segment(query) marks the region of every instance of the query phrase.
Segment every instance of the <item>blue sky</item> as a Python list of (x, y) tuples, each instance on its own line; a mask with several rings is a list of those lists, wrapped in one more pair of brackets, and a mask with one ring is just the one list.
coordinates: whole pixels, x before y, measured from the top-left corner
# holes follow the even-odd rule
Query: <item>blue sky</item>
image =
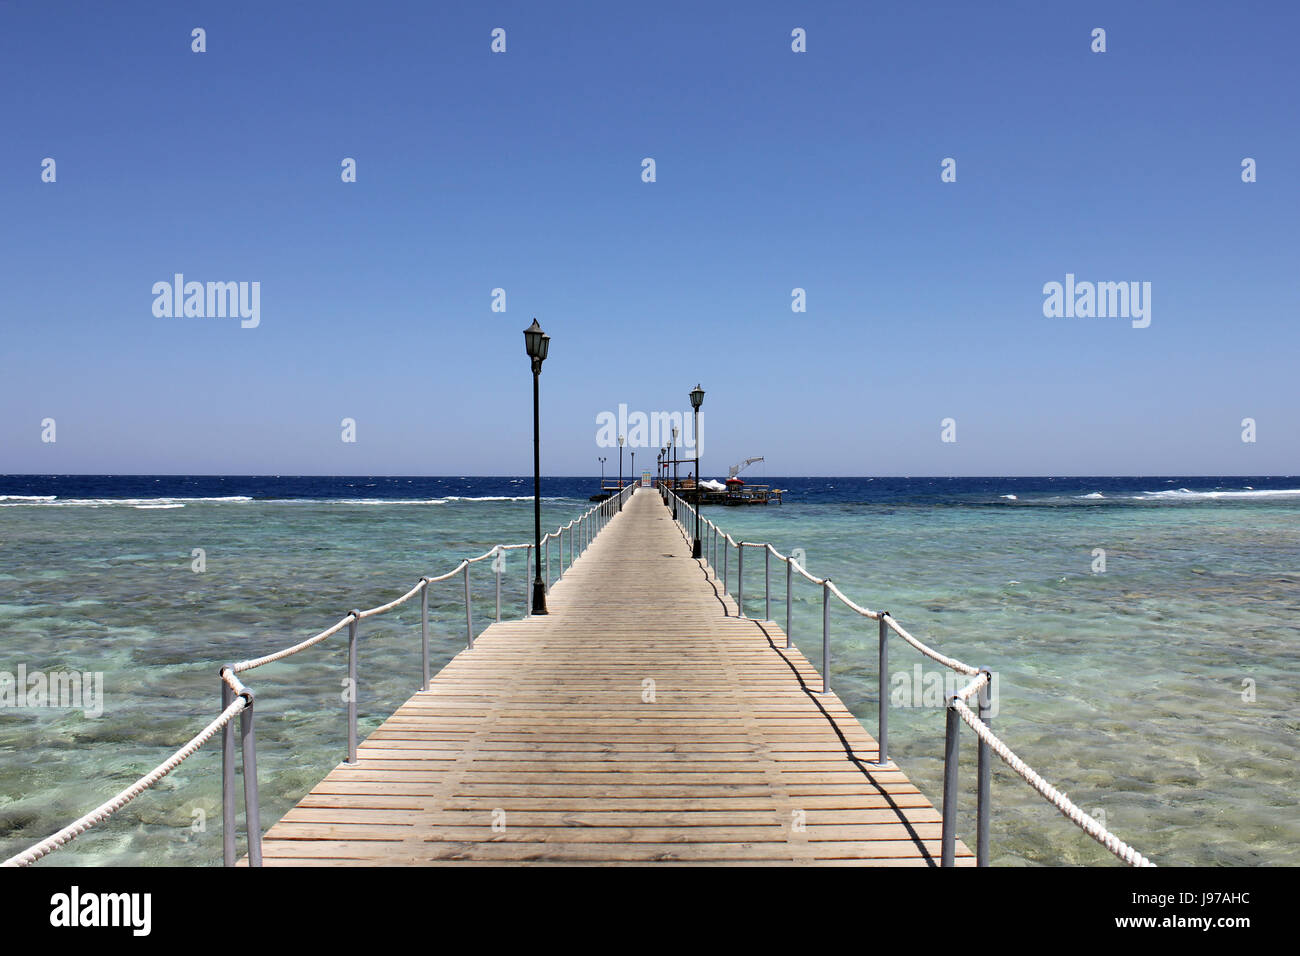
[[(0, 2), (0, 255), (5, 283), (0, 308), (0, 472), (424, 474), (519, 474), (531, 469), (530, 377), (520, 332), (536, 315), (553, 340), (542, 378), (544, 472), (597, 473), (596, 415), (618, 409), (684, 411), (691, 386), (705, 386), (705, 475), (757, 454), (770, 474), (1291, 474), (1300, 472), (1296, 238), (1300, 13), (1288, 5), (1187, 3), (799, 4), (66, 3)], [(1123, 318), (1044, 318), (1042, 286), (1070, 273), (1080, 280), (1151, 282), (1151, 326), (1138, 330)], [(235, 318), (155, 318), (151, 286), (180, 272), (189, 280), (260, 282), (260, 326), (244, 330)], [(342, 158), (356, 158), (357, 183), (340, 181)], [(939, 181), (944, 157), (957, 159), (957, 182)], [(1258, 182), (1241, 182), (1242, 158), (1257, 160)], [(357, 420), (357, 442), (340, 441), (342, 418)], [(941, 419), (956, 419), (957, 442), (941, 442)], [(807, 53), (791, 52), (793, 28), (807, 30)], [(206, 29), (207, 52), (191, 52), (192, 28)], [(57, 182), (41, 182), (42, 158), (56, 159)], [(792, 288), (806, 289), (807, 312), (791, 312)], [(1090, 52), (1093, 28), (1106, 29), (1106, 53)], [(1240, 441), (1244, 417), (1257, 420), (1257, 442)], [(506, 53), (489, 50), (494, 27), (506, 29)], [(57, 442), (40, 441), (45, 417), (57, 421)], [(655, 158), (657, 182), (642, 182), (643, 157)], [(506, 313), (490, 310), (496, 287), (506, 289)]]

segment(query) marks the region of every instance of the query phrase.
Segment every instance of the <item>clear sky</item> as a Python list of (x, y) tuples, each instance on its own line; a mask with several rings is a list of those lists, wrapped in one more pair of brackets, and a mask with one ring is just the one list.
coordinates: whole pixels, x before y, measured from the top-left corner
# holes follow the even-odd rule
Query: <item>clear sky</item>
[[(297, 3), (60, 3), (0, 2), (0, 472), (518, 474), (531, 471), (531, 382), (521, 331), (536, 316), (553, 340), (542, 378), (544, 472), (597, 474), (596, 417), (604, 410), (685, 411), (691, 386), (704, 384), (706, 476), (753, 454), (778, 474), (1291, 474), (1300, 472), (1299, 180), (1300, 8), (1290, 3)], [(155, 316), (153, 285), (178, 273), (190, 280), (260, 282), (260, 320)], [(1151, 283), (1149, 328), (1118, 318), (1045, 317), (1043, 285), (1077, 281)], [(941, 182), (941, 161), (955, 158), (957, 182)], [(341, 181), (343, 158), (356, 159), (356, 183)], [(1243, 158), (1257, 161), (1257, 182), (1242, 182)], [(956, 420), (956, 442), (941, 442), (942, 419)], [(1256, 419), (1257, 442), (1240, 440), (1245, 417)], [(191, 51), (193, 28), (206, 30), (206, 53)], [(792, 312), (792, 289), (806, 289), (806, 312)], [(356, 442), (342, 442), (342, 418), (356, 420)], [(806, 53), (791, 50), (793, 29), (806, 30)], [(56, 442), (41, 441), (44, 418), (56, 420)], [(1106, 53), (1091, 52), (1096, 27), (1106, 30)], [(492, 311), (492, 289), (505, 289), (506, 312)], [(496, 27), (506, 30), (506, 52), (491, 52)], [(55, 183), (41, 181), (44, 158), (55, 159)], [(656, 182), (643, 182), (643, 158), (654, 158)]]

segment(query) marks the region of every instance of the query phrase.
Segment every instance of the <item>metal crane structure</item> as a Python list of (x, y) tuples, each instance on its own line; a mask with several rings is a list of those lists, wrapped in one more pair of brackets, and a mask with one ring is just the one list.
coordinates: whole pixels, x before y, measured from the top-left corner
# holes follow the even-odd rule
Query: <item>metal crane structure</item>
[(763, 456), (747, 458), (744, 462), (729, 467), (729, 478), (735, 478), (739, 473), (752, 464), (764, 461)]

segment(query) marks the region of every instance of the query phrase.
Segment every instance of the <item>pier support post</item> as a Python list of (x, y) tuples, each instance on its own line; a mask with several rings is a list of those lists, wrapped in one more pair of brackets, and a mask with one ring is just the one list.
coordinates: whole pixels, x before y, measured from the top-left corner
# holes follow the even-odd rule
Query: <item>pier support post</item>
[(887, 763), (888, 731), (888, 639), (889, 629), (887, 619), (889, 612), (881, 610), (879, 620), (878, 691), (878, 762), (881, 766)]
[(765, 545), (764, 549), (765, 563), (765, 608), (764, 621), (771, 621), (771, 606), (770, 565), (771, 547)]
[(427, 576), (423, 580), (424, 586), (421, 592), (421, 641), (422, 663), (422, 681), (421, 690), (428, 691), (430, 680), (429, 647), (428, 640), (428, 594), (429, 582)]
[[(222, 729), (222, 786), (223, 862), (226, 867), (234, 867), (236, 860), (236, 816), (234, 782), (235, 764), (233, 723), (228, 721)], [(221, 681), (221, 700), (223, 713), (233, 702), (233, 691), (223, 677)]]
[(474, 645), (470, 580), (470, 564), (465, 561), (464, 570), (464, 594), (466, 614), (467, 649), (472, 650)]
[(355, 609), (350, 612), (352, 619), (349, 624), (348, 663), (348, 705), (347, 709), (348, 727), (348, 752), (347, 763), (354, 766), (357, 762), (357, 673), (358, 625), (360, 618), (360, 611)]
[(260, 807), (256, 761), (256, 749), (254, 731), (254, 696), (250, 691), (245, 693), (246, 706), (240, 715), (243, 758), (243, 773), (245, 797), (245, 817), (249, 867), (262, 867), (262, 851), (260, 817)]
[(722, 562), (722, 579), (724, 594), (729, 593), (728, 559), (729, 553), (729, 545), (726, 538), (722, 537), (721, 544), (723, 553)]
[(743, 575), (743, 563), (745, 543), (742, 541), (737, 544), (738, 554), (738, 595), (737, 600), (739, 615), (740, 619), (745, 617), (744, 600)]
[[(977, 773), (978, 787), (977, 828), (977, 866), (984, 867), (989, 866), (990, 846), (990, 836), (989, 832), (991, 805), (991, 755), (989, 745), (981, 739), (978, 748), (978, 768)], [(991, 690), (992, 674), (987, 667), (980, 670), (989, 675), (989, 683), (978, 692), (978, 717), (986, 724), (991, 724)]]
[(953, 866), (955, 861), (955, 835), (957, 807), (958, 761), (960, 716), (952, 705), (954, 697), (948, 701), (946, 712), (946, 721), (942, 815), (941, 866), (946, 867)]
[(830, 689), (830, 672), (831, 660), (829, 636), (830, 579), (824, 579), (823, 584), (823, 638), (822, 642), (823, 674), (823, 694), (828, 693)]
[(786, 619), (785, 628), (787, 641), (786, 642), (786, 648), (789, 649), (792, 643), (791, 631), (792, 625), (792, 591), (793, 575), (792, 558), (786, 557)]

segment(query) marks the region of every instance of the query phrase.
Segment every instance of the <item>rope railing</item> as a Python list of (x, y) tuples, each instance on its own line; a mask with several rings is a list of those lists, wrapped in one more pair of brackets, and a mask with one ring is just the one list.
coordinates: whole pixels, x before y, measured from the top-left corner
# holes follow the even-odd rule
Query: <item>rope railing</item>
[(994, 734), (986, 722), (980, 719), (960, 697), (954, 697), (951, 706), (965, 723), (975, 732), (982, 742), (993, 750), (1006, 764), (1068, 819), (1121, 860), (1135, 867), (1155, 867), (1153, 863), (1131, 846), (1118, 838), (1098, 821), (1078, 807), (1063, 793), (1051, 785), (1020, 758)]
[(161, 764), (107, 801), (41, 842), (4, 861), (0, 866), (9, 867), (29, 866), (50, 853), (66, 845), (72, 840), (92, 827), (104, 821), (159, 781), (196, 752), (210, 739), (249, 705), (245, 697), (237, 698), (199, 733)]
[[(44, 840), (0, 863), (3, 867), (22, 867), (31, 865), (106, 819), (146, 791), (195, 753), (218, 732), (223, 732), (222, 771), (223, 862), (229, 867), (236, 863), (236, 810), (233, 718), (240, 716), (249, 866), (261, 866), (260, 804), (257, 783), (253, 693), (237, 675), (291, 657), (318, 644), (346, 628), (349, 632), (348, 703), (349, 742), (347, 763), (355, 765), (357, 728), (356, 671), (359, 622), (389, 612), (421, 594), (422, 690), (429, 688), (428, 613), (428, 586), (463, 575), (468, 650), (474, 646), (469, 570), (472, 565), (511, 550), (526, 550), (525, 585), (531, 585), (534, 543), (498, 545), (477, 557), (461, 560), (453, 570), (437, 576), (423, 576), (413, 588), (394, 600), (363, 611), (353, 610), (328, 628), (307, 639), (280, 650), (219, 668), (222, 710), (206, 727), (157, 767), (101, 805)], [(621, 509), (622, 502), (633, 493), (634, 485), (629, 485), (544, 537), (546, 590), (551, 589), (549, 541), (569, 533), (569, 567), (580, 556)], [(494, 565), (496, 580), (496, 621), (501, 621), (501, 582), (505, 566), (498, 560)], [(566, 570), (562, 552), (557, 582)], [(525, 609), (529, 607), (525, 590)]]
[[(831, 644), (829, 608), (832, 595), (855, 614), (879, 622), (879, 722), (877, 767), (895, 769), (887, 757), (888, 725), (888, 635), (892, 632), (924, 656), (947, 668), (973, 678), (946, 701), (946, 720), (942, 816), (941, 865), (955, 864), (958, 750), (958, 721), (965, 722), (976, 734), (979, 741), (977, 776), (977, 866), (988, 866), (991, 765), (988, 754), (993, 753), (1074, 824), (1125, 863), (1135, 867), (1156, 865), (1083, 811), (1018, 757), (991, 729), (992, 672), (987, 669), (974, 667), (933, 649), (912, 635), (885, 610), (872, 611), (851, 600), (828, 578), (815, 577), (794, 558), (781, 554), (771, 543), (739, 541), (697, 512), (696, 507), (662, 483), (660, 490), (666, 504), (672, 507), (674, 521), (688, 541), (692, 537), (695, 518), (708, 530), (711, 557), (707, 565), (727, 593), (731, 595), (727, 555), (733, 547), (737, 552), (736, 597), (737, 615), (746, 615), (744, 592), (744, 557), (746, 549), (764, 549), (764, 588), (765, 620), (771, 620), (770, 558), (784, 562), (786, 569), (786, 648), (792, 647), (792, 596), (794, 571), (823, 590), (822, 664), (823, 694), (830, 691)], [(966, 702), (974, 697), (977, 701), (978, 715)], [(692, 517), (692, 526), (687, 525), (686, 516)]]

